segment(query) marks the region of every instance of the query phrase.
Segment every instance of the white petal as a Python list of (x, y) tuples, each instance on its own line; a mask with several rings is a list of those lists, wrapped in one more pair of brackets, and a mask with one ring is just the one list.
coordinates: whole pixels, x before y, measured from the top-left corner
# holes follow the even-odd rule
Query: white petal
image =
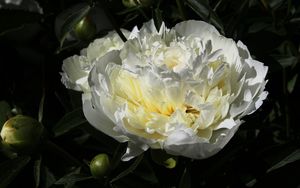
[(217, 35), (213, 33), (212, 36), (211, 43), (212, 41), (212, 51), (215, 51), (221, 49), (222, 51), (223, 56), (225, 57), (225, 61), (230, 64), (238, 67), (241, 66), (239, 60), (240, 58), (237, 46), (234, 40), (227, 38), (223, 36)]
[[(96, 59), (101, 57), (107, 53), (113, 50), (119, 50), (123, 47), (124, 43), (118, 34), (114, 31), (112, 31), (102, 38), (94, 40), (87, 48), (85, 51), (87, 57), (89, 61), (93, 61)], [(127, 37), (129, 36), (129, 31), (122, 29), (122, 33)]]
[(238, 49), (240, 57), (244, 59), (252, 59), (251, 57), (248, 49), (247, 46), (246, 46), (240, 41), (238, 41), (237, 44)]
[(230, 118), (223, 120), (214, 130), (222, 129), (223, 128), (230, 129), (234, 127), (235, 125), (236, 127), (236, 122), (231, 118)]
[[(189, 36), (194, 35), (192, 36), (197, 36), (204, 39), (205, 38), (211, 34), (209, 33), (214, 33), (218, 35), (220, 35), (216, 28), (215, 27), (211, 25), (206, 23), (207, 22), (192, 20), (187, 21), (181, 22), (175, 25), (175, 31), (181, 36)], [(208, 37), (210, 38), (212, 37)]]
[(234, 126), (230, 129), (222, 129), (215, 131), (214, 132), (211, 140), (214, 140), (214, 142), (210, 142), (204, 141), (200, 139), (195, 136), (192, 136), (188, 133), (184, 131), (180, 130), (175, 132), (174, 135), (168, 137), (168, 139), (164, 146), (164, 150), (165, 149), (167, 153), (174, 155), (178, 155), (196, 159), (202, 159), (207, 158), (215, 154), (221, 150), (229, 141), (232, 137), (238, 128), (241, 122), (240, 121), (236, 121), (235, 126)]
[(128, 140), (128, 139), (126, 136), (122, 135), (120, 135), (112, 129), (115, 127), (115, 126), (113, 122), (107, 117), (101, 109), (102, 108), (93, 107), (91, 101), (91, 95), (86, 93), (82, 95), (83, 105), (83, 111), (85, 116), (89, 123), (102, 132), (107, 135), (111, 137), (112, 137), (120, 142), (124, 142)]
[(249, 85), (253, 85), (258, 83), (262, 83), (265, 79), (268, 69), (268, 67), (263, 65), (261, 62), (254, 60), (246, 60), (246, 62), (251, 68), (253, 67), (255, 69), (256, 75), (254, 78), (250, 79), (249, 80)]
[(121, 160), (124, 161), (128, 161), (144, 152), (145, 151), (149, 148), (145, 143), (142, 148), (141, 145), (137, 145), (131, 142), (128, 142), (128, 145), (125, 153), (122, 157)]
[(75, 55), (73, 56), (68, 58), (63, 61), (63, 65), (62, 67), (63, 73), (61, 73), (62, 77), (62, 81), (63, 83), (67, 88), (75, 90), (80, 91), (88, 92), (89, 90), (88, 82), (87, 81), (89, 69), (90, 64), (84, 56), (79, 56)]
[(141, 33), (146, 33), (157, 34), (161, 35), (164, 34), (164, 33), (166, 29), (164, 22), (162, 22), (162, 23), (159, 30), (157, 30), (153, 19), (151, 19), (151, 20), (143, 24), (142, 28), (140, 30)]

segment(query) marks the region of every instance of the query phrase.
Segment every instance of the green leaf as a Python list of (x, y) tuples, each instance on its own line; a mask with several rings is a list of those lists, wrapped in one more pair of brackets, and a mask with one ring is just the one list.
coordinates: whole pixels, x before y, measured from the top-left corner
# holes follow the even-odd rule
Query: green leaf
[(48, 188), (52, 187), (52, 186), (56, 181), (56, 179), (54, 175), (48, 168), (49, 167), (43, 166), (42, 171), (43, 169), (43, 176), (41, 177), (42, 179), (41, 183), (44, 185), (40, 187)]
[(176, 0), (176, 3), (178, 8), (178, 12), (180, 16), (180, 17), (182, 20), (186, 20), (186, 12), (185, 14), (184, 4), (183, 0)]
[(144, 158), (140, 164), (136, 169), (134, 172), (135, 176), (136, 175), (144, 180), (145, 180), (153, 184), (159, 183), (158, 182), (158, 180), (152, 167), (147, 159), (148, 158)]
[(56, 182), (54, 183), (57, 184), (63, 184), (67, 186), (65, 187), (72, 187), (76, 182), (85, 181), (83, 180), (93, 179), (93, 177), (88, 175), (82, 174), (70, 174), (68, 175), (63, 177)]
[(114, 152), (113, 157), (111, 161), (111, 169), (113, 170), (117, 168), (121, 160), (121, 158), (124, 154), (126, 152), (127, 144), (128, 143), (120, 143), (117, 148)]
[(203, 19), (204, 19), (206, 22), (209, 16), (209, 6), (207, 1), (206, 0), (202, 1), (194, 0), (187, 0), (186, 2), (189, 7), (197, 14)]
[(154, 9), (154, 13), (153, 11), (154, 17), (154, 22), (157, 30), (159, 31), (160, 28), (163, 21), (162, 16), (162, 11), (158, 8)]
[(1, 9), (0, 14), (0, 21), (1, 25), (0, 30), (0, 36), (5, 34), (11, 31), (18, 30), (16, 29), (20, 29), (26, 24), (35, 23), (40, 21), (42, 17), (40, 14), (32, 12), (20, 10), (11, 10)]
[(285, 68), (293, 66), (296, 64), (297, 64), (298, 60), (298, 58), (294, 56), (277, 55), (276, 55), (274, 56), (273, 56), (280, 64), (283, 68)]
[(135, 7), (126, 8), (126, 9), (116, 13), (118, 15), (124, 15), (135, 11), (139, 11), (137, 10), (141, 7), (137, 6), (133, 6)]
[(292, 79), (288, 82), (287, 89), (289, 93), (292, 93), (294, 89), (296, 82), (297, 82), (298, 74), (295, 74)]
[(73, 129), (87, 122), (87, 121), (84, 116), (82, 110), (82, 108), (78, 108), (73, 111), (68, 113), (54, 126), (53, 131), (55, 135), (55, 136), (59, 136), (64, 134)]
[(91, 9), (92, 8), (88, 5), (85, 5), (78, 10), (70, 13), (70, 15), (65, 19), (61, 29), (60, 32), (59, 36), (60, 42), (60, 47), (62, 47), (65, 39), (67, 35), (68, 34), (73, 30), (77, 23), (78, 23), (88, 14)]
[(276, 164), (267, 170), (267, 174), (268, 173), (272, 171), (280, 168), (290, 163), (294, 162), (298, 160), (300, 160), (300, 149), (298, 149), (292, 153)]
[(187, 166), (184, 170), (180, 180), (178, 188), (190, 188), (191, 186), (191, 176), (189, 170), (189, 169)]
[(129, 23), (135, 19), (139, 17), (139, 13), (138, 15), (136, 12), (131, 13), (127, 14), (124, 20), (123, 26), (127, 25)]
[(22, 156), (14, 159), (9, 160), (2, 163), (0, 165), (1, 172), (0, 173), (0, 187), (3, 188), (7, 187), (14, 179), (19, 173), (27, 164), (30, 160), (30, 157), (28, 156)]
[(57, 181), (54, 183), (58, 185), (64, 185), (65, 187), (66, 188), (70, 188), (75, 186), (73, 185), (77, 182), (78, 182), (86, 180), (94, 178), (93, 177), (89, 175), (81, 174), (80, 173), (80, 169), (81, 169), (80, 167), (73, 170), (73, 171), (67, 174), (61, 178)]
[(250, 26), (248, 30), (248, 33), (256, 33), (261, 31), (273, 25), (269, 24), (271, 23), (263, 22), (256, 22), (251, 25)]
[(38, 119), (38, 120), (41, 124), (43, 117), (44, 108), (45, 94), (45, 88), (43, 88), (42, 96), (39, 104)]
[(110, 181), (110, 185), (111, 184), (120, 179), (126, 176), (134, 171), (140, 163), (142, 161), (144, 154), (140, 154), (142, 155), (139, 155), (137, 159), (129, 166), (129, 168), (122, 172)]
[(208, 1), (206, 0), (187, 0), (186, 3), (193, 11), (205, 21), (210, 23), (220, 30), (221, 34), (224, 34), (224, 29), (223, 25), (221, 21), (217, 15), (212, 9), (210, 6)]
[(268, 2), (270, 7), (271, 8), (275, 10), (279, 8), (281, 5), (282, 7), (282, 4), (286, 1), (284, 0), (273, 0)]
[(10, 105), (5, 101), (0, 101), (0, 131), (3, 125), (6, 121), (10, 115), (11, 111)]
[(34, 173), (35, 187), (38, 188), (40, 184), (41, 168), (42, 157), (40, 156), (39, 155), (38, 160), (37, 158), (34, 162), (33, 171)]

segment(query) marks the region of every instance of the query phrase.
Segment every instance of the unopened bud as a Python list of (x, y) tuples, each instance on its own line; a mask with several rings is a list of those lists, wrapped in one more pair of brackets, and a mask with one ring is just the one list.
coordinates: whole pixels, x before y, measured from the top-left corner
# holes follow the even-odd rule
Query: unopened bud
[(1, 132), (2, 144), (3, 148), (11, 148), (14, 152), (21, 153), (27, 153), (33, 151), (40, 142), (40, 139), (43, 131), (43, 127), (41, 123), (40, 123), (36, 120), (30, 117), (22, 115), (18, 115), (14, 117), (13, 117), (6, 121), (2, 128)]

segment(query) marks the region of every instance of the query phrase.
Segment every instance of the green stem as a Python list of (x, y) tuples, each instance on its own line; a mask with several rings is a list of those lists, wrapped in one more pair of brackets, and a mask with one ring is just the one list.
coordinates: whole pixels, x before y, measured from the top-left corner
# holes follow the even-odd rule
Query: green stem
[[(42, 95), (39, 106), (38, 116), (38, 120), (41, 124), (42, 123), (43, 117), (44, 108), (45, 94), (45, 88), (44, 79), (43, 77)], [(44, 68), (43, 70), (43, 76), (44, 74)]]
[(127, 40), (127, 39), (122, 32), (116, 22), (114, 17), (111, 13), (111, 12), (108, 7), (106, 0), (99, 0), (99, 1), (103, 7), (103, 9), (105, 12), (105, 13), (113, 26), (115, 30), (122, 40), (124, 42), (128, 41)]
[(284, 109), (286, 129), (286, 134), (288, 140), (290, 136), (290, 124), (289, 107), (288, 95), (287, 88), (287, 81), (286, 70), (287, 69), (283, 68), (283, 88), (284, 100), (283, 98), (284, 105)]
[(288, 4), (286, 16), (287, 18), (289, 16), (292, 6), (292, 1), (290, 0), (287, 1)]
[(84, 168), (84, 170), (89, 171), (89, 170), (84, 163), (81, 162), (66, 151), (62, 148), (60, 147), (56, 144), (49, 140), (47, 141), (46, 142), (46, 146), (50, 149), (55, 152), (63, 158), (68, 161), (69, 161), (75, 165)]
[(183, 8), (183, 5), (182, 0), (176, 0), (176, 2), (180, 16), (181, 16), (182, 20), (186, 20), (186, 16), (185, 12)]
[(213, 9), (214, 12), (216, 12), (216, 11), (222, 3), (223, 1), (224, 0), (219, 0)]
[(138, 10), (145, 19), (146, 20), (147, 20), (148, 22), (149, 18), (141, 7), (139, 7)]

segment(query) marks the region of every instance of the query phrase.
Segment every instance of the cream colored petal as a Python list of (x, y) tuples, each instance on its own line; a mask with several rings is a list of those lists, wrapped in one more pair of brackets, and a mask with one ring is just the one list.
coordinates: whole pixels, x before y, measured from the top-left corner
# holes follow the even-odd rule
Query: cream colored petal
[(65, 72), (61, 73), (62, 77), (62, 82), (67, 88), (79, 91), (88, 92), (89, 88), (87, 80), (90, 67), (89, 63), (85, 57), (81, 56), (74, 55), (74, 56), (68, 58), (63, 61), (62, 70)]
[(101, 109), (101, 108), (93, 106), (91, 100), (91, 95), (89, 94), (84, 94), (82, 95), (83, 107), (83, 111), (85, 116), (89, 123), (102, 132), (107, 135), (115, 139), (120, 142), (124, 142), (128, 140), (128, 139), (125, 135), (121, 135), (117, 133), (117, 132), (113, 130), (115, 126), (113, 122), (107, 117)]
[(221, 122), (220, 123), (218, 126), (216, 126), (214, 130), (223, 129), (223, 128), (228, 129), (232, 129), (235, 125), (236, 127), (236, 122), (231, 118), (227, 118), (229, 119), (226, 119)]
[(238, 49), (240, 57), (243, 59), (252, 59), (248, 49), (246, 45), (245, 45), (240, 41), (238, 41), (237, 44)]
[(250, 68), (256, 69), (255, 70), (256, 75), (253, 75), (252, 79), (248, 79), (248, 83), (250, 86), (258, 83), (262, 83), (265, 79), (266, 75), (268, 71), (268, 67), (263, 65), (261, 62), (254, 60), (248, 60), (244, 61), (250, 66)]
[(174, 155), (178, 155), (196, 159), (204, 159), (209, 157), (215, 154), (221, 150), (229, 141), (232, 137), (238, 128), (241, 122), (236, 120), (235, 126), (230, 129), (221, 129), (213, 132), (212, 139), (208, 141), (204, 139), (200, 139), (194, 135), (189, 134), (187, 131), (181, 130), (174, 131), (174, 133), (168, 137), (164, 145), (164, 149), (165, 149), (167, 153)]
[(218, 35), (213, 33), (212, 36), (211, 40), (212, 44), (212, 51), (215, 51), (221, 49), (222, 51), (222, 55), (223, 55), (225, 59), (224, 60), (231, 65), (237, 66), (237, 67), (241, 66), (239, 53), (238, 48), (234, 40), (232, 39), (227, 38), (223, 36)]
[(128, 145), (125, 153), (122, 157), (121, 160), (124, 161), (128, 161), (137, 156), (141, 154), (149, 148), (150, 147), (145, 144), (143, 144), (142, 143), (143, 147), (141, 147), (141, 143), (137, 144), (131, 143), (133, 142), (128, 142)]
[(181, 36), (197, 36), (203, 39), (208, 38), (206, 37), (210, 38), (211, 33), (216, 33), (214, 34), (220, 35), (216, 28), (213, 26), (207, 23), (202, 21), (190, 20), (188, 21), (186, 21), (178, 23), (174, 28), (177, 33)]
[[(113, 31), (109, 33), (104, 37), (99, 39), (94, 40), (87, 48), (86, 51), (86, 55), (89, 61), (91, 61), (91, 62), (103, 56), (107, 53), (113, 50), (119, 50), (123, 47), (124, 43), (117, 33), (114, 31)], [(122, 33), (127, 37), (129, 36), (129, 31), (122, 29)]]

